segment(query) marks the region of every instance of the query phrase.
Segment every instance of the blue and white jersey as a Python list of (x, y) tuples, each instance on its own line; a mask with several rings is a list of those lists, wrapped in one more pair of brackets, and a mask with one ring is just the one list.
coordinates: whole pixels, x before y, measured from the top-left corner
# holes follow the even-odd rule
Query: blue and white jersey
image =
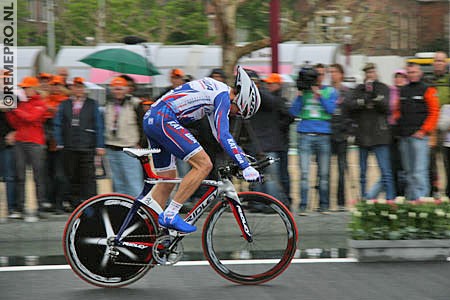
[(163, 101), (176, 115), (180, 122), (185, 124), (201, 119), (206, 115), (211, 115), (215, 110), (215, 104), (216, 98), (227, 98), (229, 103), (229, 87), (223, 83), (207, 77), (202, 79), (189, 82), (178, 87), (170, 91), (164, 95), (153, 105), (156, 106), (159, 101)]
[[(225, 84), (208, 77), (202, 79), (196, 80), (182, 85), (168, 92), (155, 102), (144, 118), (144, 126), (147, 119), (150, 123), (150, 111), (158, 110), (161, 118), (168, 121), (172, 118), (172, 113), (181, 125), (190, 123), (201, 119), (206, 116), (208, 119), (214, 136), (224, 149), (242, 169), (246, 168), (249, 164), (243, 152), (229, 132), (229, 120), (228, 116), (230, 108), (230, 104), (229, 87)], [(174, 137), (169, 134), (167, 129), (164, 134), (174, 142)], [(165, 109), (163, 113), (162, 105), (166, 107), (170, 110), (169, 114)], [(184, 148), (182, 140), (180, 138), (179, 147)], [(186, 135), (179, 130), (179, 136)]]

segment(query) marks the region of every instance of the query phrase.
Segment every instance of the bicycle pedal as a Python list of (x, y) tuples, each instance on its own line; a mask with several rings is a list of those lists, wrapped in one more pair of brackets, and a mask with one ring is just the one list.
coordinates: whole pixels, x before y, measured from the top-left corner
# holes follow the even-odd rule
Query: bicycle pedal
[(167, 228), (160, 225), (160, 230), (161, 234), (160, 236), (168, 235), (172, 237), (177, 237), (190, 235), (192, 233), (187, 233), (179, 231), (172, 229)]

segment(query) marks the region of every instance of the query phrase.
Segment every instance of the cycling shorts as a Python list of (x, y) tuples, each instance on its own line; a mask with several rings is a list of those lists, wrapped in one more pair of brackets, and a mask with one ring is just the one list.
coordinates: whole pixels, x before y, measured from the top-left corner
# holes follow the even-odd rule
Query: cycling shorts
[(186, 161), (190, 159), (194, 155), (202, 150), (203, 148), (189, 131), (180, 124), (175, 114), (164, 102), (160, 102), (155, 107), (151, 107), (144, 116), (143, 124), (143, 128), (149, 142), (150, 148), (157, 148), (162, 151), (152, 155), (154, 167), (157, 172), (176, 169), (176, 157)]

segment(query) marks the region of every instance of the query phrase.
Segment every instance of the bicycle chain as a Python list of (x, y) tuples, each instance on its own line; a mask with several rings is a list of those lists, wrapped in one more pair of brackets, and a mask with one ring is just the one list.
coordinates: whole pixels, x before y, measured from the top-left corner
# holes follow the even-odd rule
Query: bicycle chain
[[(152, 258), (151, 262), (147, 263), (135, 263), (123, 262), (119, 262), (115, 261), (114, 264), (123, 265), (142, 266), (146, 266), (150, 265), (151, 269), (152, 268), (158, 265), (153, 263), (154, 260)], [(158, 238), (157, 237), (161, 236), (161, 234), (157, 235), (129, 235), (124, 238), (124, 239), (129, 238), (139, 238), (154, 237)]]
[(141, 266), (146, 266), (150, 265), (151, 269), (152, 268), (158, 265), (159, 264), (153, 264), (152, 262), (148, 263), (133, 263), (119, 262), (115, 261), (117, 262), (114, 262), (114, 264), (122, 265), (126, 265)]

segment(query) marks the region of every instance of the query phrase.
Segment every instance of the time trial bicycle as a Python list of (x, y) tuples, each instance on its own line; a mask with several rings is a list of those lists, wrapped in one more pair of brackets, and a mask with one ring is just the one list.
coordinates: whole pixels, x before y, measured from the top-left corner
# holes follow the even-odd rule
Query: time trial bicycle
[[(153, 172), (150, 158), (152, 153), (157, 153), (160, 149), (144, 149), (124, 148), (125, 153), (140, 160), (144, 173), (144, 188), (137, 198), (122, 194), (109, 194), (99, 195), (87, 200), (74, 210), (66, 224), (63, 236), (64, 253), (68, 263), (76, 274), (89, 283), (102, 287), (120, 287), (132, 283), (141, 278), (152, 268), (158, 265), (173, 265), (181, 259), (184, 251), (182, 241), (187, 235), (175, 231), (162, 228), (158, 225), (158, 213), (163, 210), (150, 198), (151, 188), (158, 183), (180, 183), (180, 178), (173, 179), (160, 177)], [(272, 196), (257, 192), (245, 192), (237, 193), (231, 180), (233, 176), (243, 178), (239, 168), (232, 162), (218, 169), (219, 180), (205, 180), (201, 183), (207, 190), (184, 219), (191, 224), (195, 224), (203, 213), (208, 212), (201, 235), (204, 255), (214, 270), (226, 279), (239, 284), (259, 284), (273, 279), (281, 274), (289, 265), (296, 251), (298, 232), (294, 218), (286, 206)], [(260, 171), (275, 161), (268, 157), (260, 161), (252, 160), (251, 165)], [(249, 259), (256, 260), (256, 264), (248, 264)]]

